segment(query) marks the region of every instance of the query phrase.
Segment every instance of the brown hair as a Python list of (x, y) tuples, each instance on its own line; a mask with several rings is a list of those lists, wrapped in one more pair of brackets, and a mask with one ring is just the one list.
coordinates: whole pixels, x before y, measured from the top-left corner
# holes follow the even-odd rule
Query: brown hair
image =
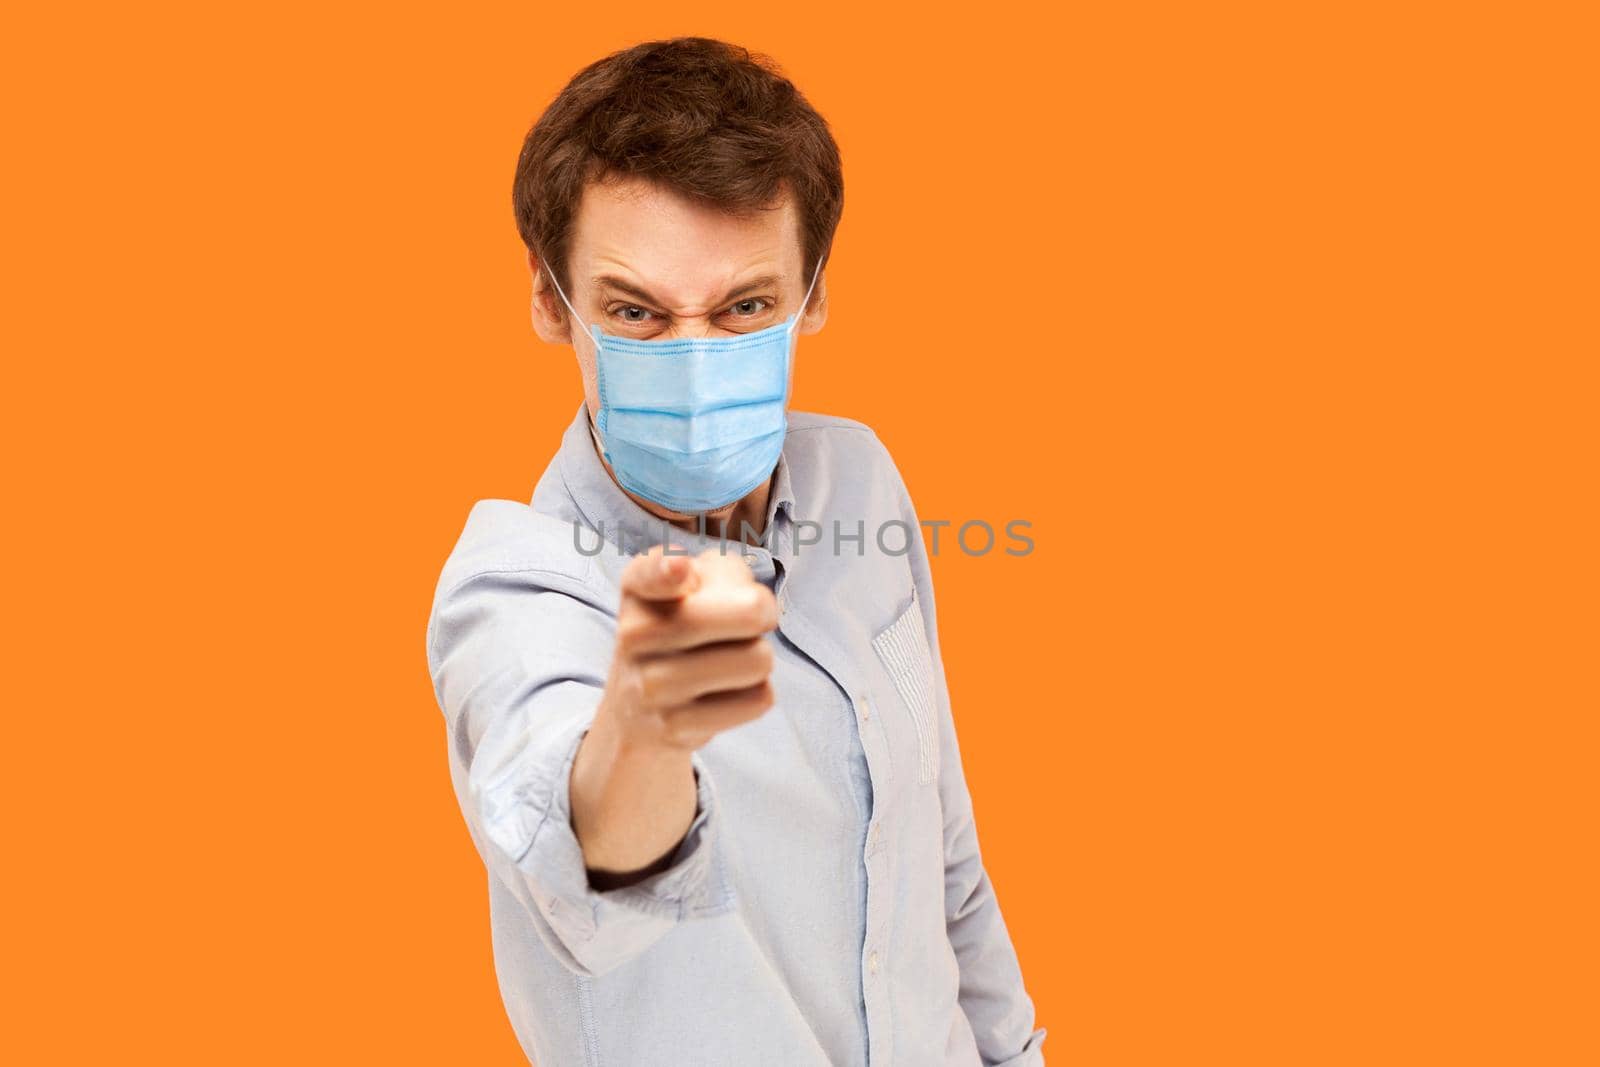
[(786, 187), (794, 193), (801, 221), (806, 276), (830, 246), (842, 212), (843, 184), (840, 154), (826, 123), (769, 58), (719, 40), (690, 36), (643, 43), (598, 60), (577, 73), (528, 132), (517, 163), (512, 200), (519, 233), (526, 246), (544, 258), (564, 285), (568, 282), (566, 258), (583, 189), (588, 181), (631, 175), (651, 180), (726, 211), (742, 214), (773, 206)]

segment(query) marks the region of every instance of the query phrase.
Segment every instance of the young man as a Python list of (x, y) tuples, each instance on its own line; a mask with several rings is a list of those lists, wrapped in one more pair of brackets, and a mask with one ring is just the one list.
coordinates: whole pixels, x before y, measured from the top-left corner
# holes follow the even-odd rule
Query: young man
[(586, 398), (528, 504), (479, 500), (441, 574), (427, 631), (429, 667), (448, 728), (451, 774), (472, 838), (488, 869), (495, 963), (508, 1013), (525, 1052), (542, 1067), (748, 1065), (1040, 1066), (1043, 1037), (981, 858), (940, 661), (929, 567), (917, 517), (894, 465), (870, 428), (846, 419), (785, 411), (795, 338), (821, 329), (828, 309), (824, 264), (843, 205), (839, 153), (824, 121), (771, 65), (720, 41), (686, 38), (642, 44), (591, 64), (572, 80), (527, 135), (515, 177), (514, 204), (532, 275), (534, 329), (544, 341), (575, 346)]

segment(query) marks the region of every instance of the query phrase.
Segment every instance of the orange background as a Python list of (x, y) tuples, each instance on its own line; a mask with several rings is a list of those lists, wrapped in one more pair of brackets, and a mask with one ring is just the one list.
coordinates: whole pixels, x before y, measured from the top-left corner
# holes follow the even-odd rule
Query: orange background
[(5, 33), (7, 455), (11, 736), (5, 752), (7, 1008), (0, 1058), (13, 1063), (521, 1063), (491, 971), (485, 876), (455, 805), (422, 642), (435, 579), (474, 499), (527, 498), (581, 395), (572, 354), (536, 342), (508, 191), (522, 134), (570, 74), (614, 47), (681, 32), (721, 35), (774, 55), (831, 122), (846, 159), (847, 204), (829, 273), (831, 320), (800, 347), (795, 406), (865, 419), (892, 449), (924, 517), (1032, 521), (1031, 557), (940, 555), (935, 573), (949, 679), (984, 851), (1056, 1064), (1585, 1064), (1597, 1062), (1595, 772), (1595, 37), (1571, 5), (1096, 5), (1053, 14), (994, 3), (945, 14), (873, 6), (586, 4), (22, 7)]

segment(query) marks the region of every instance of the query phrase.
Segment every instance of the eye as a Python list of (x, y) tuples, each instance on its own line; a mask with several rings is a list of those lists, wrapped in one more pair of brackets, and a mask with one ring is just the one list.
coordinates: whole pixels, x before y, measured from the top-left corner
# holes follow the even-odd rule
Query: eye
[(758, 314), (766, 309), (768, 305), (764, 298), (747, 298), (736, 303), (728, 309), (731, 313), (739, 317), (748, 317)]
[(628, 305), (614, 310), (612, 313), (628, 324), (640, 324), (648, 321), (652, 313), (647, 310), (634, 305)]

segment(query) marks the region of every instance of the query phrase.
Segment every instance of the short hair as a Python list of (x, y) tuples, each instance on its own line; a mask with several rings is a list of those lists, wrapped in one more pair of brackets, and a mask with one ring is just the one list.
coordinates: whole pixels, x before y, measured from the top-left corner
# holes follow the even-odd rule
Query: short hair
[(775, 206), (786, 187), (796, 198), (806, 276), (830, 247), (844, 206), (841, 156), (827, 124), (769, 58), (720, 40), (687, 36), (642, 43), (602, 58), (576, 73), (527, 133), (517, 165), (512, 196), (516, 222), (524, 245), (544, 259), (561, 283), (567, 282), (567, 257), (581, 197), (587, 182), (636, 175), (728, 212), (745, 214)]

